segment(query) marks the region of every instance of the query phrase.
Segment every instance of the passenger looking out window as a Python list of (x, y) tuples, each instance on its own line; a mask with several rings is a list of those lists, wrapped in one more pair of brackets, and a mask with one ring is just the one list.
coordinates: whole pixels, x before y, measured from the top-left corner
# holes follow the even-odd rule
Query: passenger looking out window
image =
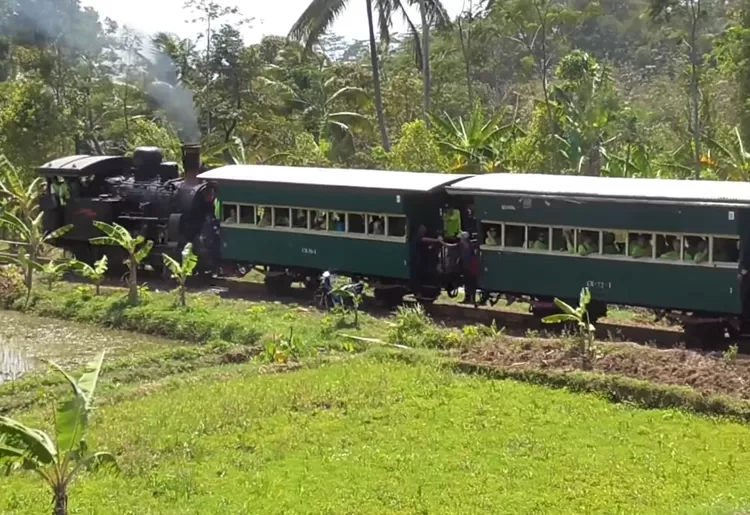
[(594, 231), (578, 231), (578, 242), (577, 254), (583, 256), (594, 254), (598, 254), (599, 250), (599, 243), (598, 241), (599, 233)]
[[(593, 231), (585, 231), (577, 230), (577, 242), (574, 242), (572, 231), (566, 229), (563, 233), (565, 237), (568, 250), (571, 253), (575, 253), (581, 256), (586, 256), (592, 254), (598, 254), (598, 233)], [(577, 243), (577, 247), (576, 249), (575, 243)]]
[(682, 242), (681, 238), (677, 237), (672, 237), (668, 246), (669, 250), (660, 254), (660, 259), (664, 259), (673, 260), (679, 261), (681, 257), (681, 252)]
[(311, 212), (312, 221), (311, 219), (311, 229), (318, 231), (322, 231), (326, 230), (326, 212), (322, 211), (315, 211), (313, 217)]
[(275, 212), (274, 221), (274, 227), (290, 227), (290, 208), (274, 208)]
[(307, 229), (308, 225), (307, 220), (308, 219), (307, 210), (303, 209), (293, 209), (292, 218), (292, 227), (297, 228), (303, 229)]
[(229, 224), (233, 224), (237, 223), (237, 207), (233, 205), (231, 206), (226, 206), (225, 214), (224, 223)]
[(636, 238), (631, 242), (630, 247), (630, 257), (637, 258), (648, 258), (652, 257), (653, 253), (652, 247), (648, 241), (646, 235), (642, 234), (638, 234)]
[(695, 263), (702, 263), (708, 261), (708, 246), (706, 240), (702, 238), (699, 238), (696, 243), (694, 248), (694, 252), (692, 258)]
[(372, 215), (368, 215), (368, 224), (369, 234), (378, 235), (385, 235), (384, 222), (383, 217), (379, 216)]
[(491, 226), (487, 232), (487, 235), (485, 240), (485, 244), (489, 246), (498, 246), (498, 238), (497, 229), (495, 226)]
[(271, 226), (272, 216), (272, 207), (258, 207), (258, 214), (260, 217), (258, 224), (260, 226)]
[(548, 230), (544, 229), (534, 229), (535, 238), (531, 246), (532, 250), (544, 251), (549, 251), (548, 236)]
[(329, 230), (339, 232), (345, 232), (345, 214), (343, 213), (329, 212)]

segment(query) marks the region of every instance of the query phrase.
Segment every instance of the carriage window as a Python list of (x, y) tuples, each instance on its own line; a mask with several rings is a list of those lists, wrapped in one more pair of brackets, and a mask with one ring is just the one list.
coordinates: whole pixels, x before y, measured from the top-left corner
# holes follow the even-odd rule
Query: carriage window
[(290, 209), (286, 208), (274, 207), (274, 214), (273, 223), (274, 227), (290, 227)]
[(626, 255), (626, 252), (628, 233), (624, 231), (602, 231), (602, 254), (607, 255)]
[(244, 224), (255, 225), (255, 206), (241, 205), (239, 207), (239, 223)]
[(684, 261), (692, 262), (697, 264), (706, 263), (709, 261), (708, 242), (707, 238), (698, 236), (686, 236), (685, 240)]
[(682, 259), (683, 251), (683, 240), (681, 236), (677, 235), (673, 235), (665, 234), (667, 235), (658, 234), (656, 237), (656, 255), (658, 259), (667, 260), (679, 261)]
[(643, 258), (652, 258), (654, 254), (653, 234), (649, 233), (629, 233), (628, 237), (629, 241), (629, 256), (636, 259)]
[(549, 235), (550, 231), (548, 227), (540, 227), (530, 226), (528, 229), (528, 243), (527, 247), (530, 249), (540, 251), (548, 251), (550, 247), (549, 242), (550, 242)]
[(576, 234), (575, 247), (572, 247), (572, 242), (570, 248), (575, 248), (575, 253), (581, 256), (595, 255), (599, 255), (599, 248), (600, 240), (599, 231), (585, 230), (577, 229)]
[(269, 227), (271, 226), (272, 218), (272, 208), (267, 206), (259, 206), (257, 209), (257, 222), (258, 226), (262, 226)]
[[(552, 233), (552, 252), (569, 252), (568, 241), (569, 239), (572, 245), (574, 237), (574, 231), (571, 229), (553, 228)], [(574, 249), (571, 245), (570, 250)]]
[(713, 250), (712, 261), (715, 263), (736, 264), (739, 260), (739, 238), (713, 237)]
[(525, 226), (513, 225), (505, 224), (505, 236), (504, 246), (507, 247), (523, 248), (525, 243), (526, 231)]
[(238, 218), (238, 212), (237, 205), (231, 204), (222, 204), (222, 219), (223, 223), (229, 224), (233, 224), (237, 223)]
[(397, 237), (401, 238), (406, 236), (406, 218), (398, 216), (389, 216), (387, 226), (388, 236)]
[(347, 213), (348, 221), (348, 232), (352, 233), (363, 234), (365, 233), (365, 216), (361, 214)]
[(369, 234), (374, 235), (385, 235), (385, 227), (384, 220), (382, 216), (374, 215), (367, 215), (368, 225), (367, 229)]
[(325, 231), (327, 226), (327, 213), (324, 211), (310, 211), (310, 229), (318, 231)]
[(345, 232), (346, 228), (346, 214), (338, 212), (328, 212), (328, 230), (331, 231), (341, 232)]
[(501, 226), (496, 224), (484, 224), (483, 226), (484, 244), (490, 246), (499, 246), (501, 243)]
[(308, 211), (305, 209), (292, 209), (292, 221), (291, 223), (293, 228), (306, 229), (308, 228)]

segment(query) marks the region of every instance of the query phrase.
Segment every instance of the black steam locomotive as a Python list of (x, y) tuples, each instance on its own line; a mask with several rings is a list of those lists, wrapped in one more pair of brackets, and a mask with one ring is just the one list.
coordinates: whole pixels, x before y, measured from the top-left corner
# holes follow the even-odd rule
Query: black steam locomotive
[(184, 176), (180, 177), (178, 163), (164, 161), (162, 152), (159, 148), (144, 147), (136, 149), (131, 157), (77, 155), (56, 159), (39, 168), (40, 175), (46, 179), (46, 189), (40, 200), (45, 230), (50, 231), (69, 224), (74, 228), (55, 241), (54, 245), (72, 253), (78, 260), (92, 264), (104, 254), (108, 255), (110, 271), (121, 271), (126, 254), (121, 247), (96, 246), (89, 243), (90, 238), (105, 235), (92, 224), (96, 221), (120, 224), (135, 237), (139, 235), (154, 242), (153, 250), (143, 264), (165, 273), (162, 255), (167, 254), (177, 259), (185, 245), (190, 242), (199, 258), (199, 272), (211, 272), (218, 263), (220, 250), (218, 224), (214, 216), (215, 185), (197, 180), (197, 175), (201, 172), (200, 145), (185, 145), (182, 150)]

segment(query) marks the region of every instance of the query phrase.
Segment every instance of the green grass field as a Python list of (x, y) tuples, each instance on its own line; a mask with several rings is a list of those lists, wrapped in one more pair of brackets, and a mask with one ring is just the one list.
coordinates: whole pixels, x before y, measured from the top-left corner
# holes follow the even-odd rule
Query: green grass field
[[(422, 359), (410, 365), (379, 352), (335, 362), (325, 362), (285, 374), (261, 374), (262, 368), (253, 364), (206, 369), (137, 387), (116, 402), (108, 402), (96, 412), (92, 435), (94, 448), (108, 449), (118, 455), (124, 473), (82, 476), (71, 489), (71, 513), (95, 514), (404, 513), (632, 513), (636, 514), (698, 513), (732, 513), (750, 501), (750, 427), (668, 411), (645, 411), (609, 403), (601, 399), (506, 381), (494, 381), (455, 375)], [(0, 514), (48, 514), (47, 493), (33, 477), (18, 476), (0, 481)], [(22, 418), (36, 422), (41, 413), (35, 410)]]

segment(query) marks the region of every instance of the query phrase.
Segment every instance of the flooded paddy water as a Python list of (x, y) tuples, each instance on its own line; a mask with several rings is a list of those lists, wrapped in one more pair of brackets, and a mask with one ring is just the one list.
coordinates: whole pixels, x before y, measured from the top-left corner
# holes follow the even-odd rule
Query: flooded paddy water
[(138, 334), (52, 319), (34, 317), (15, 312), (0, 310), (0, 383), (14, 380), (31, 371), (48, 365), (42, 359), (52, 360), (65, 368), (74, 367), (86, 363), (102, 350), (106, 349), (109, 357), (142, 351), (148, 351), (181, 344), (179, 342)]

